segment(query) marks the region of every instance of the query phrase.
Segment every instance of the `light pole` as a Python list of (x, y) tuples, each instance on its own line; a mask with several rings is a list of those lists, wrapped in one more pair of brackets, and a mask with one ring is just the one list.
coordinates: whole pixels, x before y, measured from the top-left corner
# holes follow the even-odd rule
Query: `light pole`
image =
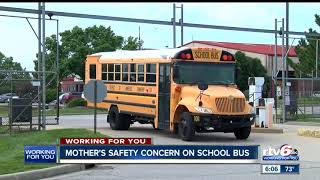
[[(275, 97), (274, 95), (275, 101), (275, 105), (276, 117), (276, 123), (278, 123), (277, 118), (277, 103), (278, 105), (277, 96), (277, 91), (278, 79), (277, 81), (278, 73), (278, 48), (277, 50), (278, 44), (278, 40), (277, 42), (278, 36), (278, 23), (283, 21), (280, 20), (279, 22), (276, 18), (275, 20), (275, 39), (274, 56), (274, 62), (276, 62), (271, 64), (275, 64), (274, 68), (271, 69), (275, 72), (273, 72), (272, 75), (274, 79), (274, 91)], [(284, 35), (283, 34), (282, 29), (284, 27), (280, 27), (280, 34)], [(284, 74), (284, 70), (282, 66), (282, 78)], [(282, 51), (283, 49), (283, 41), (282, 43)], [(282, 98), (284, 93), (282, 90)], [(283, 63), (283, 57), (282, 59), (282, 65)], [(282, 80), (283, 82), (283, 77)], [(283, 55), (283, 52), (282, 53)]]
[(173, 5), (173, 16), (172, 20), (173, 28), (173, 48), (176, 48), (176, 9), (179, 8), (181, 9), (181, 16), (179, 20), (179, 23), (181, 27), (181, 47), (183, 44), (183, 4), (179, 5), (181, 6), (176, 6), (175, 2)]
[(141, 50), (141, 44), (140, 31), (140, 25), (139, 27), (139, 50)]
[(284, 49), (285, 51), (284, 46), (284, 18), (282, 18), (282, 25), (281, 29), (282, 41), (282, 94), (283, 102), (282, 106), (283, 110), (283, 121), (281, 122), (285, 122), (286, 115), (286, 111), (285, 107), (286, 107), (285, 101), (286, 97), (286, 87), (285, 74), (285, 70), (284, 72), (286, 65), (286, 60), (284, 54), (285, 56)]

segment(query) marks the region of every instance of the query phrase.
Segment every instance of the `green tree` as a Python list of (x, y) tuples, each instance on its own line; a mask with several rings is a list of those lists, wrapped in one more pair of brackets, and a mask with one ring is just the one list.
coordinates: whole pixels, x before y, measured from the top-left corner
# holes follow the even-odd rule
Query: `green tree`
[[(85, 75), (85, 60), (87, 55), (99, 52), (112, 51), (119, 49), (133, 50), (139, 48), (139, 42), (137, 38), (129, 37), (125, 40), (122, 36), (116, 35), (111, 29), (111, 27), (98, 26), (94, 26), (83, 29), (77, 26), (76, 26), (71, 30), (67, 30), (61, 33), (60, 34), (61, 38), (61, 42), (59, 48), (59, 58), (60, 80), (70, 74), (73, 73), (80, 76), (83, 80)], [(55, 64), (56, 58), (56, 35), (51, 36), (46, 38), (47, 57), (46, 62), (46, 69), (50, 69), (54, 70), (56, 66)], [(33, 61), (35, 62), (35, 68), (37, 71), (37, 61)]]
[[(19, 79), (19, 81), (15, 80), (12, 81), (13, 89), (14, 92), (19, 91), (19, 89), (23, 89), (27, 88), (22, 86), (24, 86), (21, 80), (24, 80), (29, 82), (30, 84), (30, 81), (29, 81), (31, 78), (29, 74), (25, 72), (25, 68), (22, 68), (21, 64), (19, 62), (15, 62), (12, 57), (7, 57), (2, 53), (0, 51), (0, 69), (3, 70), (5, 70), (2, 72), (0, 72), (0, 93), (7, 93), (11, 91), (11, 85), (10, 87), (11, 81), (10, 79)], [(11, 70), (15, 70), (19, 72), (9, 72)], [(5, 72), (6, 69), (8, 71), (6, 72)], [(12, 74), (12, 78), (11, 76)]]
[(22, 67), (20, 63), (16, 62), (14, 62), (12, 57), (7, 57), (2, 53), (0, 51), (0, 69), (3, 70), (14, 70), (23, 71), (24, 69)]
[(139, 40), (138, 38), (135, 38), (131, 36), (130, 35), (127, 39), (127, 40), (124, 41), (122, 49), (125, 50), (136, 50), (140, 48), (138, 47), (143, 45), (141, 43), (144, 42), (140, 40), (140, 43)]
[[(318, 64), (318, 67), (315, 67), (316, 63), (316, 39), (320, 40), (319, 37), (309, 36), (310, 35), (306, 36), (306, 39), (301, 39), (295, 49), (298, 59), (299, 57), (299, 61), (298, 63), (294, 63), (290, 58), (287, 59), (288, 65), (290, 65), (295, 71), (295, 76), (298, 77), (309, 77), (315, 76), (316, 68), (319, 70), (320, 64)], [(315, 21), (318, 26), (320, 26), (320, 17), (319, 15), (315, 15)], [(310, 27), (309, 32), (310, 33), (317, 33), (316, 31), (311, 28)]]
[(238, 51), (235, 53), (235, 57), (237, 61), (236, 63), (239, 68), (241, 69), (241, 72), (239, 76), (237, 76), (236, 81), (236, 83), (240, 90), (243, 91), (248, 90), (248, 78), (251, 77), (265, 77), (265, 79), (268, 79), (266, 75), (267, 72), (263, 65), (262, 65), (260, 60), (257, 58), (252, 58), (245, 55), (246, 54), (240, 51)]

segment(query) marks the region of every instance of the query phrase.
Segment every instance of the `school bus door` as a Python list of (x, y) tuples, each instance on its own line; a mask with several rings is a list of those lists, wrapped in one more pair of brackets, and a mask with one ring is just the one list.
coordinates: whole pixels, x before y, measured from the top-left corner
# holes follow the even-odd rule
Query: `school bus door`
[(159, 64), (159, 76), (158, 83), (159, 81), (158, 92), (158, 129), (169, 129), (170, 127), (170, 84), (171, 86), (170, 77), (170, 64)]

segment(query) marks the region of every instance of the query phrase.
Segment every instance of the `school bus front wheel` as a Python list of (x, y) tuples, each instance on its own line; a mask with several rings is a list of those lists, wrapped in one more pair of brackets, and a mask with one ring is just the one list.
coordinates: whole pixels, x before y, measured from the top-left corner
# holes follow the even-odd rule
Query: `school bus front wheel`
[(235, 129), (234, 131), (234, 135), (235, 135), (237, 139), (247, 139), (249, 136), (251, 132), (251, 126), (247, 127), (244, 127)]
[(182, 140), (187, 141), (191, 141), (195, 135), (196, 127), (196, 126), (190, 113), (188, 112), (183, 112), (181, 118), (181, 120), (178, 125), (178, 131), (180, 136)]

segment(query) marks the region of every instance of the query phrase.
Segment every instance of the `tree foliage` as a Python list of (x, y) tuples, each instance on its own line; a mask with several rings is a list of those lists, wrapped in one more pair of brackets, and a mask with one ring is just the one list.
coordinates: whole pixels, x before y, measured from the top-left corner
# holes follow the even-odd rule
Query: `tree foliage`
[[(60, 80), (70, 74), (74, 74), (79, 75), (83, 80), (85, 75), (85, 62), (86, 56), (95, 53), (99, 52), (114, 51), (118, 49), (134, 50), (139, 48), (139, 43), (138, 39), (130, 36), (126, 40), (121, 36), (115, 34), (112, 30), (110, 26), (106, 28), (105, 26), (94, 26), (83, 29), (77, 26), (70, 30), (67, 30), (59, 34), (61, 38), (60, 40), (61, 42), (59, 46), (59, 58)], [(46, 42), (45, 42), (47, 50), (46, 69), (51, 70), (56, 70), (56, 54), (57, 48), (56, 39), (56, 35), (51, 36), (46, 38)], [(37, 61), (33, 61), (35, 62), (35, 68), (37, 71)]]
[(7, 57), (2, 53), (0, 51), (0, 69), (3, 70), (17, 70), (21, 71), (24, 70), (21, 65), (20, 63), (16, 62), (14, 62), (12, 57)]
[(237, 61), (237, 65), (241, 70), (241, 71), (240, 75), (236, 77), (236, 83), (240, 90), (243, 91), (248, 90), (248, 78), (251, 77), (265, 77), (265, 79), (268, 79), (266, 75), (267, 72), (263, 65), (262, 65), (260, 60), (257, 58), (252, 58), (245, 55), (246, 54), (240, 51), (238, 51), (235, 53), (235, 57)]
[[(295, 49), (298, 59), (299, 57), (299, 61), (298, 63), (294, 63), (290, 58), (286, 59), (288, 60), (288, 65), (290, 65), (295, 71), (296, 78), (297, 77), (307, 77), (311, 77), (315, 76), (316, 68), (319, 70), (320, 65), (319, 63), (317, 68), (315, 65), (316, 65), (316, 39), (320, 37), (309, 36), (305, 36), (307, 37), (305, 39), (301, 39)], [(315, 15), (315, 21), (318, 26), (320, 26), (320, 17), (319, 15)], [(316, 31), (311, 28), (310, 27), (309, 32), (310, 33), (317, 33)], [(319, 48), (318, 46), (318, 52), (320, 53)], [(320, 40), (318, 43), (320, 44)]]
[[(21, 64), (19, 62), (15, 62), (12, 57), (7, 57), (2, 53), (0, 51), (0, 70), (5, 70), (1, 72), (0, 73), (0, 92), (1, 94), (11, 92), (11, 82), (12, 84), (12, 91), (15, 92), (20, 95), (24, 93), (25, 92), (27, 92), (31, 84), (30, 81), (31, 78), (29, 74), (25, 72), (25, 68), (22, 68)], [(18, 71), (16, 72), (10, 72), (8, 71), (13, 70)]]

